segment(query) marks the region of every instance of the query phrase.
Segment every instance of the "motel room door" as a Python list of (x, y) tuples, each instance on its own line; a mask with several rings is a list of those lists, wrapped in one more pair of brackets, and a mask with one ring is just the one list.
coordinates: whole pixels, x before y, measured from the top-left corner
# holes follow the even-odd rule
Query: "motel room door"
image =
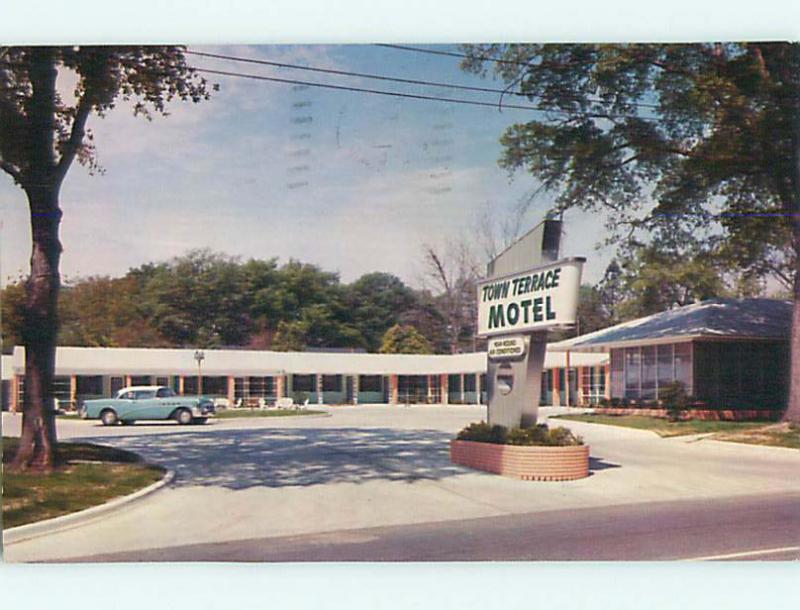
[(352, 375), (345, 375), (345, 400), (346, 404), (355, 404), (354, 379)]

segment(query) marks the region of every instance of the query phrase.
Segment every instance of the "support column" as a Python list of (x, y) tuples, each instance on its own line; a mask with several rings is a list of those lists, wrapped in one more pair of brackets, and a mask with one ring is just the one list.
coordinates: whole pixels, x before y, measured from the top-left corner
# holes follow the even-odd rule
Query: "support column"
[(227, 376), (227, 397), (229, 406), (233, 407), (235, 400), (235, 378), (232, 376)]
[(277, 388), (276, 389), (278, 399), (285, 397), (285, 375), (279, 375), (276, 379)]
[(70, 375), (70, 408), (75, 408), (77, 405), (77, 375)]
[(19, 405), (20, 381), (20, 375), (15, 374), (12, 379), (12, 392), (10, 408), (12, 412), (19, 412)]
[(427, 375), (427, 394), (426, 403), (430, 404), (432, 402), (433, 392), (433, 385), (434, 375)]
[(611, 400), (611, 370), (610, 363), (605, 365), (604, 364), (605, 386), (605, 395), (606, 399)]
[[(584, 392), (584, 367), (578, 365), (577, 370), (577, 387), (576, 406), (584, 406), (588, 401), (587, 393)], [(592, 380), (590, 375), (588, 387), (586, 389), (590, 396), (591, 393)]]
[(444, 374), (440, 376), (440, 382), (441, 404), (445, 405), (449, 405), (449, 379), (448, 375)]
[(566, 353), (565, 384), (565, 406), (570, 406), (571, 399), (570, 394), (570, 353), (568, 350)]
[(185, 379), (183, 375), (182, 374), (179, 378), (178, 391), (179, 395), (183, 396), (184, 395), (185, 387)]
[(323, 386), (322, 375), (317, 374), (315, 378), (316, 382), (317, 400), (317, 404), (322, 405), (323, 403), (323, 389), (322, 391)]
[(128, 387), (132, 385), (131, 380), (132, 375), (125, 375), (124, 380), (125, 378), (125, 386)]
[(561, 369), (557, 368), (552, 369), (553, 373), (553, 406), (561, 406), (560, 392), (561, 388), (560, 379), (560, 370)]
[(399, 388), (398, 379), (398, 375), (390, 375), (390, 404), (398, 405)]
[(354, 405), (358, 405), (359, 383), (359, 375), (352, 375), (352, 379), (353, 397), (352, 395)]
[(460, 404), (464, 404), (465, 402), (465, 376), (462, 372), (460, 375)]

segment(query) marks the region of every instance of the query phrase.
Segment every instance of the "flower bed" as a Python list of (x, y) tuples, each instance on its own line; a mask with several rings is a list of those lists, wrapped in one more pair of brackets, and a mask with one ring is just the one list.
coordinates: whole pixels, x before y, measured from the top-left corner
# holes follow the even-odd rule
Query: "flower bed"
[(491, 426), (482, 422), (467, 426), (450, 445), (450, 456), (453, 463), (488, 472), (526, 480), (551, 481), (563, 481), (583, 478), (589, 475), (589, 447), (583, 444), (582, 439), (572, 434), (568, 429), (561, 427), (550, 430), (545, 424), (526, 429), (516, 428), (508, 430), (501, 426)]
[[(687, 409), (680, 419), (695, 419), (703, 421), (738, 421), (769, 420), (774, 421), (780, 418), (781, 412), (774, 410), (742, 410), (692, 409)], [(640, 415), (652, 417), (667, 417), (667, 410), (655, 408), (598, 407), (593, 409), (594, 413), (606, 415)]]

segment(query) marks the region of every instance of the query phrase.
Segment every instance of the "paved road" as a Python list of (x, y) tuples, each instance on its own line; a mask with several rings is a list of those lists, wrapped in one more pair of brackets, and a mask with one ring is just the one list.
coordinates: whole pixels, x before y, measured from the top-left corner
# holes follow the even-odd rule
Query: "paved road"
[[(535, 530), (544, 516), (569, 524), (572, 513), (602, 520), (603, 511), (630, 510), (627, 516), (647, 515), (657, 503), (671, 503), (671, 511), (663, 517), (672, 524), (701, 507), (711, 515), (740, 498), (757, 495), (771, 502), (782, 495), (800, 493), (799, 451), (677, 438), (661, 439), (650, 432), (573, 422), (568, 424), (591, 444), (591, 476), (578, 482), (548, 483), (516, 481), (458, 467), (449, 463), (447, 442), (458, 428), (485, 415), (480, 407), (337, 408), (330, 417), (275, 418), (219, 421), (204, 427), (179, 427), (170, 423), (109, 429), (82, 421), (61, 421), (59, 427), (60, 438), (83, 438), (133, 450), (178, 472), (173, 486), (120, 513), (76, 529), (7, 546), (5, 558), (11, 561), (69, 560), (123, 554), (130, 560), (166, 550), (194, 548), (198, 559), (204, 558), (200, 549), (212, 549), (217, 557), (219, 543), (243, 551), (259, 541), (317, 535), (343, 541), (348, 533), (379, 527), (387, 540), (414, 532), (391, 529), (413, 526), (423, 528), (467, 527), (475, 519), (497, 518), (492, 527), (505, 528), (503, 519), (521, 519)], [(764, 549), (763, 543), (742, 537), (746, 528), (731, 526), (724, 537), (743, 541), (730, 548)], [(20, 418), (3, 415), (4, 434), (14, 434)], [(782, 547), (798, 543), (790, 530)], [(307, 543), (306, 550), (320, 546), (309, 537)], [(754, 533), (772, 542), (769, 532)], [(704, 555), (706, 544), (696, 547)], [(381, 542), (369, 552), (379, 552)]]
[(179, 546), (71, 559), (77, 561), (135, 562), (140, 561), (185, 561), (297, 562), (320, 561), (500, 561), (533, 560), (564, 561), (715, 559), (795, 560), (800, 558), (800, 494), (781, 494), (772, 496), (749, 496), (709, 501), (664, 502), (564, 511), (556, 511), (391, 527), (371, 528), (298, 536), (258, 538), (229, 542)]

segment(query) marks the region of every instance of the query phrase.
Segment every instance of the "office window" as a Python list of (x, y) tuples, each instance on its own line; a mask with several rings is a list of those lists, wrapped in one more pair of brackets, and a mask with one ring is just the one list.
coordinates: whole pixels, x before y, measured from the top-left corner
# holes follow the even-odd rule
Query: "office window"
[(325, 392), (342, 392), (342, 375), (322, 375), (322, 390)]
[(316, 391), (316, 380), (314, 375), (292, 375), (292, 387), (293, 391), (314, 392)]
[(382, 383), (382, 376), (378, 375), (361, 375), (359, 378), (359, 391), (364, 392), (381, 392), (383, 388)]

